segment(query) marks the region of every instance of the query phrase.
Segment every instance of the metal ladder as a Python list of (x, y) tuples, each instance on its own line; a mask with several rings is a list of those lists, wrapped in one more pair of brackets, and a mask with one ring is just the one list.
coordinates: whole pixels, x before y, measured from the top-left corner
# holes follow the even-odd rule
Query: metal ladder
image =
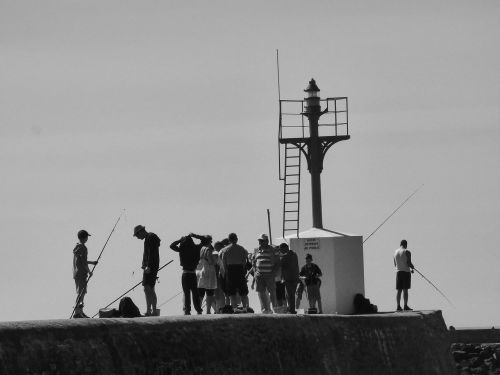
[(299, 233), (300, 205), (300, 187), (301, 165), (301, 150), (296, 146), (292, 144), (285, 144), (284, 161), (284, 174), (283, 217), (283, 239), (287, 232), (295, 232), (298, 239)]

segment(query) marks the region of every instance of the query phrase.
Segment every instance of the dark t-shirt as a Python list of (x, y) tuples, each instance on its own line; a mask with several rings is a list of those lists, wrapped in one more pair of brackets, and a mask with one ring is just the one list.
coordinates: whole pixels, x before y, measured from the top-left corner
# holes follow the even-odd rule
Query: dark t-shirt
[(73, 278), (83, 278), (87, 276), (88, 251), (85, 245), (80, 243), (77, 243), (73, 251), (74, 256), (73, 259)]
[(159, 269), (159, 253), (160, 239), (155, 233), (149, 232), (144, 240), (144, 251), (143, 255), (142, 268), (144, 269), (148, 266), (153, 273)]
[(294, 282), (298, 281), (299, 277), (299, 271), (298, 258), (296, 253), (291, 250), (282, 256), (281, 261), (281, 271), (282, 279), (289, 282)]
[(312, 263), (303, 266), (300, 272), (300, 276), (305, 276), (305, 281), (306, 285), (315, 285), (319, 283), (319, 276), (322, 276), (322, 273), (320, 269), (316, 264)]
[(200, 258), (200, 253), (202, 246), (201, 244), (196, 244), (191, 240), (189, 239), (178, 244), (176, 241), (171, 244), (170, 248), (175, 251), (179, 253), (180, 263), (183, 269), (187, 271), (194, 271), (198, 265)]

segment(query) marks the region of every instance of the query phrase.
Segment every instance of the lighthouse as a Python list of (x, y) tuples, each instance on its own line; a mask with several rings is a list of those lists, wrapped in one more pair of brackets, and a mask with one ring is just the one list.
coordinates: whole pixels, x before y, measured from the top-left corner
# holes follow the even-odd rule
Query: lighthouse
[[(305, 90), (305, 98), (301, 100), (279, 100), (280, 114), (279, 118), (280, 170), (280, 179), (284, 182), (283, 205), (283, 239), (289, 242), (291, 249), (296, 252), (299, 258), (299, 266), (305, 265), (305, 255), (310, 254), (323, 272), (321, 290), (323, 313), (349, 314), (354, 312), (353, 300), (355, 295), (364, 292), (363, 238), (359, 235), (350, 234), (324, 228), (322, 214), (321, 175), (324, 165), (324, 159), (327, 152), (332, 146), (341, 141), (349, 140), (348, 105), (347, 97), (329, 97), (321, 100), (320, 90), (315, 80), (311, 79)], [(300, 207), (302, 158), (306, 160), (311, 180), (312, 208), (312, 228), (300, 232)], [(306, 306), (308, 302), (303, 299), (302, 306)]]

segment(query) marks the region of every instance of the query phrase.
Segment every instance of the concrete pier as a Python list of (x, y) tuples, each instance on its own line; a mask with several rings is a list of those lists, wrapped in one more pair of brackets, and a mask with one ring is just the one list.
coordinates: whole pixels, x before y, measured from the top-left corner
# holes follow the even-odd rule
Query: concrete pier
[(5, 375), (22, 374), (215, 374), (327, 374), (331, 375), (376, 374), (454, 374), (455, 370), (450, 351), (449, 337), (440, 311), (419, 312), (362, 316), (330, 315), (305, 316), (283, 315), (225, 315), (123, 319), (95, 319), (16, 322), (0, 323), (0, 373)]

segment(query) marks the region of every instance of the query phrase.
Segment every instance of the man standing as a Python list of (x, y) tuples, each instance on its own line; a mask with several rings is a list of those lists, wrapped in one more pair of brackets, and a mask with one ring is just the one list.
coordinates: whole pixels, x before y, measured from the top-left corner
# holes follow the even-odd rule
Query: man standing
[(173, 242), (170, 246), (172, 250), (179, 253), (180, 263), (183, 271), (181, 280), (184, 297), (184, 303), (183, 310), (185, 315), (191, 315), (191, 296), (192, 298), (194, 307), (198, 314), (202, 314), (202, 308), (198, 292), (196, 272), (200, 257), (201, 244), (197, 245), (193, 242), (192, 235), (196, 238), (206, 238), (202, 241), (209, 243), (211, 242), (211, 238), (192, 234), (182, 237), (178, 240)]
[(278, 266), (279, 268), (279, 258), (276, 257), (274, 248), (269, 245), (269, 240), (267, 234), (262, 234), (258, 239), (259, 243), (259, 247), (254, 250), (254, 253), (252, 263), (255, 275), (256, 290), (258, 294), (261, 307), (261, 311), (265, 314), (272, 314), (273, 312), (270, 307), (270, 301), (274, 309), (276, 306), (275, 272)]
[(238, 238), (235, 233), (229, 233), (228, 238), (230, 244), (222, 249), (220, 255), (223, 269), (225, 274), (226, 290), (230, 297), (230, 302), (233, 309), (237, 307), (238, 303), (237, 292), (241, 298), (242, 304), (244, 308), (249, 308), (248, 289), (246, 275), (246, 266), (248, 258), (248, 251), (241, 246), (237, 244)]
[(76, 291), (77, 296), (76, 299), (76, 305), (73, 317), (76, 318), (88, 318), (83, 311), (85, 293), (87, 293), (87, 279), (91, 272), (88, 266), (89, 264), (96, 265), (98, 261), (88, 261), (88, 250), (85, 244), (87, 242), (90, 235), (86, 230), (80, 230), (77, 235), (79, 241), (76, 245), (73, 251), (74, 256), (73, 259), (73, 277), (75, 281)]
[(404, 306), (404, 311), (409, 311), (413, 310), (408, 306), (408, 291), (411, 287), (411, 275), (414, 271), (413, 272), (414, 267), (411, 260), (411, 254), (409, 250), (407, 250), (407, 241), (403, 239), (400, 243), (400, 247), (396, 250), (393, 259), (394, 263), (397, 272), (396, 277), (397, 301), (397, 311), (401, 311), (403, 310), (400, 305), (401, 297), (401, 292), (403, 292)]
[(295, 294), (297, 287), (299, 279), (299, 271), (298, 258), (296, 253), (292, 251), (286, 243), (281, 243), (279, 247), (281, 253), (283, 254), (281, 258), (281, 277), (285, 287), (286, 296), (288, 307), (288, 312), (292, 314), (296, 314), (295, 303)]
[(307, 295), (308, 298), (310, 311), (316, 310), (316, 304), (318, 304), (317, 313), (322, 314), (322, 307), (320, 291), (321, 279), (322, 273), (319, 267), (314, 263), (312, 263), (312, 254), (307, 254), (305, 259), (306, 263), (302, 268), (299, 274), (300, 279), (305, 283)]
[(143, 274), (143, 279), (142, 284), (144, 287), (146, 302), (146, 311), (145, 316), (157, 316), (157, 297), (155, 291), (155, 284), (157, 279), (157, 275), (159, 267), (159, 254), (160, 238), (155, 234), (151, 232), (147, 232), (144, 226), (138, 224), (134, 229), (134, 236), (141, 240), (144, 240), (144, 248), (142, 264)]

